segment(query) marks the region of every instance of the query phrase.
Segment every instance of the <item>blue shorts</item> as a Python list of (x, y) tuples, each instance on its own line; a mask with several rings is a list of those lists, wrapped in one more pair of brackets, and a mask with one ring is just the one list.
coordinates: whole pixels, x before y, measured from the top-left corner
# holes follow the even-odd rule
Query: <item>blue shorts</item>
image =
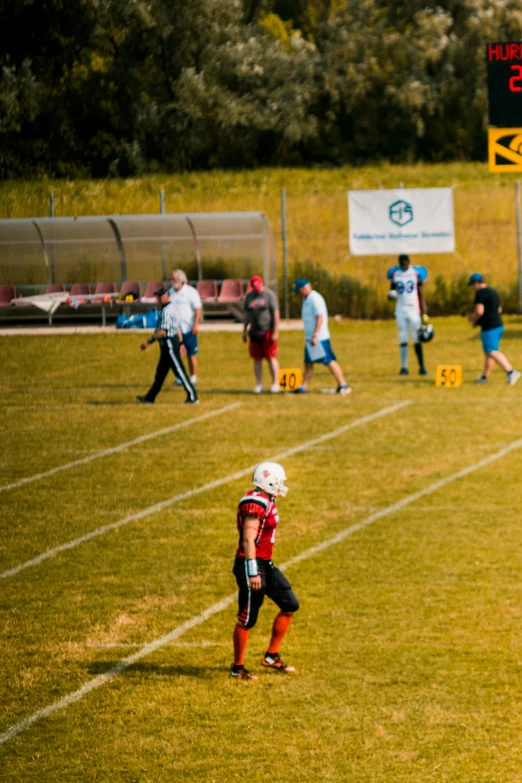
[(308, 344), (305, 344), (304, 359), (305, 364), (315, 364), (315, 363), (327, 365), (336, 360), (336, 357), (331, 347), (330, 339), (320, 341), (320, 344), (322, 347), (324, 355), (320, 358), (315, 359), (311, 359), (308, 349)]
[(504, 331), (503, 325), (495, 328), (481, 332), (481, 337), (483, 349), (485, 353), (490, 353), (499, 349), (500, 340)]
[(183, 338), (182, 342), (185, 347), (187, 352), (187, 356), (193, 356), (198, 353), (198, 335), (191, 332), (181, 334)]

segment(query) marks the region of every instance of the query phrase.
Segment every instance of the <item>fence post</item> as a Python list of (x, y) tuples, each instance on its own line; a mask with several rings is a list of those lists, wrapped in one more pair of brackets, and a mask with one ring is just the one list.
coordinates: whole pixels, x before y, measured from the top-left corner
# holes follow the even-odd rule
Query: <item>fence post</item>
[(281, 213), (282, 235), (283, 267), (283, 278), (284, 300), (284, 315), (285, 319), (289, 319), (289, 303), (288, 280), (288, 267), (287, 244), (286, 213), (286, 192), (285, 188), (281, 188)]
[[(165, 243), (166, 242), (162, 241), (161, 246), (161, 258), (162, 276), (164, 281), (166, 281), (168, 276), (167, 269), (167, 255)], [(165, 201), (164, 190), (162, 187), (159, 194), (160, 196), (160, 214), (165, 214)]]
[[(50, 253), (51, 276), (51, 280), (54, 284), (56, 281), (56, 274), (55, 251), (55, 244), (51, 244)], [(50, 192), (49, 197), (49, 210), (50, 218), (55, 218), (55, 203), (54, 194)]]
[(262, 241), (263, 265), (263, 269), (262, 276), (264, 281), (268, 283), (269, 279), (268, 264), (267, 231), (267, 227), (265, 214), (261, 212), (261, 217), (263, 230)]
[(518, 276), (518, 309), (519, 313), (522, 313), (522, 242), (520, 234), (521, 232), (520, 203), (520, 181), (518, 178), (515, 184), (515, 196), (517, 220), (517, 254)]

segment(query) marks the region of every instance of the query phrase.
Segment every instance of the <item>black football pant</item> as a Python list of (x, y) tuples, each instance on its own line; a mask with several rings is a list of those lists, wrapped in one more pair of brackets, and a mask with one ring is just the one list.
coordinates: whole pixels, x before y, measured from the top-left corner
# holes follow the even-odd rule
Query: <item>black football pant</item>
[(259, 611), (263, 603), (265, 595), (273, 601), (282, 612), (293, 613), (299, 609), (299, 602), (293, 591), (289, 582), (282, 572), (269, 561), (257, 559), (258, 567), (262, 582), (261, 590), (251, 590), (246, 571), (246, 560), (238, 556), (235, 561), (233, 571), (239, 589), (238, 598), (238, 618), (243, 624), (245, 628), (250, 629), (254, 627), (257, 621)]
[(181, 343), (177, 336), (172, 338), (163, 338), (160, 342), (160, 355), (153, 384), (145, 396), (146, 400), (150, 402), (154, 402), (162, 387), (164, 381), (170, 370), (181, 380), (187, 394), (187, 401), (195, 402), (198, 398), (196, 392), (185, 370), (180, 354)]

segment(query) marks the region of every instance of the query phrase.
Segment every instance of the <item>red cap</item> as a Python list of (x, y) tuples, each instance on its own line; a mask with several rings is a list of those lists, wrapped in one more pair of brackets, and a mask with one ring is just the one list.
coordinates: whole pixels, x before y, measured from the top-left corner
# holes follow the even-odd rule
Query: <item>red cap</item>
[(264, 283), (262, 277), (258, 276), (259, 275), (254, 275), (250, 280), (250, 284), (251, 286), (254, 291), (258, 292), (263, 289)]

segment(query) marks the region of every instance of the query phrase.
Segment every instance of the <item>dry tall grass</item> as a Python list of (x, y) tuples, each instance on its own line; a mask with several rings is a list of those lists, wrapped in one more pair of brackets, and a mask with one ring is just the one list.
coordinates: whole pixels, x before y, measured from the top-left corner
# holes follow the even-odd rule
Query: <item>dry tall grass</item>
[(514, 177), (489, 174), (485, 163), (456, 163), (443, 165), (390, 166), (386, 164), (356, 169), (346, 167), (333, 170), (264, 169), (235, 172), (226, 171), (150, 176), (130, 180), (6, 182), (0, 184), (0, 217), (20, 217), (49, 216), (49, 194), (54, 192), (56, 216), (159, 213), (159, 190), (164, 188), (167, 212), (258, 210), (265, 211), (271, 222), (279, 260), (281, 256), (281, 188), (286, 187), (287, 204), (288, 245), (290, 262), (303, 262), (309, 258), (335, 274), (346, 273), (374, 287), (386, 286), (385, 273), (391, 259), (386, 257), (350, 257), (348, 246), (347, 189), (394, 187), (401, 183), (406, 187), (454, 186), (457, 254), (417, 256), (416, 260), (429, 268), (431, 281), (441, 273), (446, 279), (474, 270), (486, 272), (494, 285), (505, 286), (516, 279), (517, 264)]

